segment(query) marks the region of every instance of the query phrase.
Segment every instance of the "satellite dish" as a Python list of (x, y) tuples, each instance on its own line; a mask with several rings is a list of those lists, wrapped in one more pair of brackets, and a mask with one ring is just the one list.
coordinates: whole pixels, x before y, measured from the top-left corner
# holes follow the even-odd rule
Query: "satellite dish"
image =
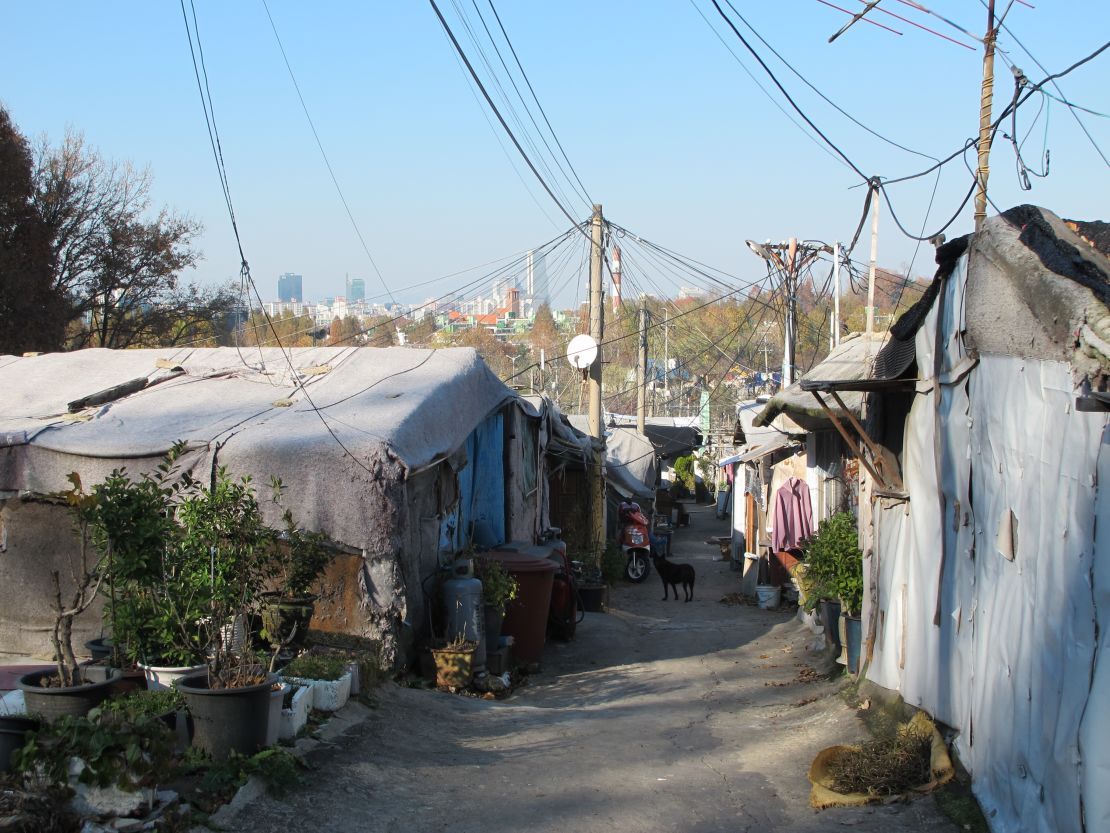
[(567, 346), (567, 359), (573, 367), (582, 370), (587, 370), (596, 360), (598, 352), (596, 340), (588, 335), (582, 334), (574, 337)]

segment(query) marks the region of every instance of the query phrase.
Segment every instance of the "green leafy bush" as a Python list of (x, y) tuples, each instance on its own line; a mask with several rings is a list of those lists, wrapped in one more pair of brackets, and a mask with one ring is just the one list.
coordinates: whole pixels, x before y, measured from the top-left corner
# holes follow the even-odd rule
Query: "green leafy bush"
[(857, 519), (849, 512), (842, 512), (831, 516), (820, 523), (817, 533), (804, 543), (803, 548), (806, 567), (802, 581), (806, 592), (806, 607), (811, 610), (820, 599), (840, 598), (845, 614), (858, 615), (862, 606), (863, 592), (862, 553), (858, 545)]
[(106, 700), (99, 708), (100, 713), (107, 713), (115, 715), (124, 720), (131, 721), (147, 718), (154, 718), (184, 708), (184, 701), (177, 689), (159, 689), (157, 690), (141, 690), (132, 692), (123, 696)]
[(694, 493), (696, 485), (695, 468), (695, 458), (692, 454), (676, 458), (674, 462), (675, 477), (678, 484), (682, 486), (688, 493)]
[(320, 654), (304, 654), (293, 660), (282, 669), (283, 676), (304, 679), (327, 681), (337, 680), (346, 673), (346, 661), (338, 657)]
[(624, 575), (627, 560), (619, 544), (609, 540), (602, 554), (600, 567), (605, 582), (612, 585), (621, 580)]
[(476, 561), (476, 575), (482, 581), (483, 599), (485, 604), (495, 607), (503, 614), (508, 603), (517, 597), (519, 587), (517, 579), (510, 574), (498, 560), (482, 558)]
[(63, 785), (68, 784), (70, 758), (78, 758), (86, 765), (78, 779), (83, 783), (102, 787), (113, 786), (130, 789), (155, 785), (160, 777), (164, 777), (172, 760), (174, 736), (165, 724), (155, 718), (137, 717), (133, 719), (108, 711), (83, 717), (63, 716), (29, 734), (26, 744), (13, 754), (13, 763), (20, 772), (41, 774), (51, 783)]

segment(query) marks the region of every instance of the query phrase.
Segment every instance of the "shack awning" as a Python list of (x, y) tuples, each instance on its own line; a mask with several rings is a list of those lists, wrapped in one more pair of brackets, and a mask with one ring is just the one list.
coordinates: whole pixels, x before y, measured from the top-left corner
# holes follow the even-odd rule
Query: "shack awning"
[(839, 390), (846, 390), (842, 405), (856, 417), (862, 410), (863, 394), (859, 385), (872, 378), (873, 365), (886, 339), (886, 333), (873, 335), (869, 340), (866, 335), (857, 333), (845, 337), (826, 359), (804, 374), (799, 381), (775, 395), (752, 423), (758, 427), (766, 426), (783, 412), (806, 431), (824, 430), (829, 427), (830, 419), (809, 391), (808, 384), (837, 385)]
[(723, 466), (735, 463), (742, 463), (753, 462), (783, 449), (799, 446), (798, 440), (792, 436), (781, 435), (768, 442), (718, 461), (718, 465)]

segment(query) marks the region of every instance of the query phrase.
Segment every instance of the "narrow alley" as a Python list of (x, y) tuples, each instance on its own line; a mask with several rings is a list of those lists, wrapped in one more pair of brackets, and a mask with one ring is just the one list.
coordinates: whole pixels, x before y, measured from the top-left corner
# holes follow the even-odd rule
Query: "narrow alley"
[(375, 693), (377, 704), (363, 723), (313, 753), (304, 784), (282, 799), (265, 797), (241, 810), (235, 823), (238, 829), (275, 833), (309, 823), (315, 831), (482, 831), (494, 829), (541, 831), (825, 831), (847, 825), (863, 831), (955, 831), (929, 796), (912, 802), (856, 809), (810, 810), (806, 773), (815, 753), (828, 745), (862, 739), (864, 727), (839, 694), (844, 678), (814, 675), (824, 657), (813, 649), (815, 639), (793, 616), (794, 608), (771, 611), (720, 602), (738, 588), (738, 577), (704, 540), (726, 528), (709, 507), (698, 507), (674, 541), (674, 560), (694, 564), (698, 575), (694, 602), (661, 601), (659, 580), (654, 571), (645, 584), (615, 587), (609, 614), (586, 614), (574, 643), (548, 643), (543, 670), (505, 701), (488, 701), (386, 684)]

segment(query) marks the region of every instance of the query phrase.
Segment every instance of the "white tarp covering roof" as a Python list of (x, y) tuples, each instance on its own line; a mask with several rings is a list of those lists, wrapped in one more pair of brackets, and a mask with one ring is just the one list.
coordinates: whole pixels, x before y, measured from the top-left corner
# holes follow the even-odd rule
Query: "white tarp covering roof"
[[(844, 337), (822, 362), (812, 368), (793, 384), (777, 393), (752, 423), (757, 427), (766, 426), (779, 415), (785, 413), (806, 430), (818, 430), (828, 426), (828, 418), (812, 394), (801, 389), (800, 382), (809, 380), (830, 381), (856, 381), (869, 378), (875, 358), (886, 339), (886, 333), (873, 335), (869, 340), (865, 334), (853, 333)], [(864, 394), (849, 391), (840, 394), (844, 403), (854, 415), (859, 416)], [(826, 396), (826, 403), (840, 417), (840, 410), (832, 399)]]
[(795, 446), (799, 444), (795, 438), (780, 433), (777, 437), (759, 446), (751, 447), (744, 451), (730, 456), (719, 461), (718, 465), (723, 466), (735, 463), (743, 463), (755, 461), (775, 452), (790, 446)]
[[(644, 435), (640, 435), (634, 428), (610, 426), (604, 429), (606, 447), (605, 454), (606, 477), (609, 484), (625, 497), (654, 498), (657, 447)], [(588, 433), (588, 417), (583, 415), (571, 415), (567, 418), (576, 431)]]
[[(21, 358), (0, 356), (0, 492), (50, 493), (67, 487), (66, 475), (78, 470), (87, 483), (97, 482), (113, 468), (128, 464), (131, 471), (144, 470), (180, 439), (190, 446), (189, 465), (202, 472), (217, 459), (236, 475), (251, 475), (258, 484), (268, 484), (272, 474), (282, 478), (299, 522), (352, 546), (364, 546), (374, 514), (361, 498), (368, 485), (429, 465), (455, 451), (479, 422), (514, 395), (470, 348), (439, 349), (337, 347), (292, 349), (254, 348), (115, 350), (94, 349)], [(144, 389), (70, 415), (68, 403), (138, 378), (150, 381)], [(294, 370), (303, 380), (304, 390), (294, 381)]]
[(1082, 412), (1075, 407), (1077, 392), (1106, 373), (1107, 354), (1098, 354), (1096, 341), (1110, 328), (1110, 263), (1047, 212), (1024, 206), (988, 220), (982, 231), (960, 242), (968, 250), (946, 265), (926, 300), (905, 315), (915, 326), (896, 336), (914, 342), (919, 380), (905, 428), (903, 476), (910, 501), (877, 500), (873, 516), (874, 554), (865, 557), (866, 588), (864, 619), (874, 645), (866, 676), (957, 729), (956, 746), (995, 833), (1041, 830), (1110, 830), (1110, 578), (1110, 414)]

